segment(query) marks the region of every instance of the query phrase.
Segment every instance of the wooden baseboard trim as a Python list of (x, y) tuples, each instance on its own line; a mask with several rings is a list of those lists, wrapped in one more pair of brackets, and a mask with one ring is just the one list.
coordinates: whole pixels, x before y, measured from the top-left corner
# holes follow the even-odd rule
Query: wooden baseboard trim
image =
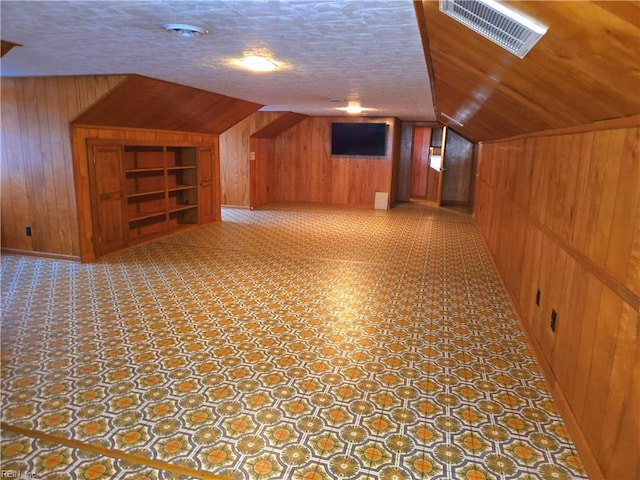
[(86, 443), (71, 439), (56, 436), (42, 432), (23, 428), (11, 425), (4, 422), (0, 422), (0, 429), (32, 438), (48, 442), (60, 444), (70, 448), (88, 451), (104, 456), (142, 465), (156, 469), (203, 480), (232, 480), (231, 478), (200, 471), (186, 467), (159, 460), (151, 459)]
[(1, 252), (4, 254), (10, 254), (43, 258), (48, 258), (58, 260), (73, 262), (80, 262), (81, 260), (80, 256), (73, 255), (59, 254), (18, 249), (10, 248), (6, 248), (2, 247)]
[[(313, 208), (331, 208), (349, 210), (349, 209), (358, 210), (374, 210), (374, 204), (351, 204), (333, 203), (317, 202), (295, 201), (274, 201), (255, 207), (254, 210), (267, 210), (271, 208), (306, 208), (304, 209)], [(377, 210), (381, 212), (386, 210)]]
[[(235, 205), (227, 204), (223, 204), (222, 203), (221, 208), (234, 209), (251, 209), (251, 207), (250, 206), (242, 205)], [(259, 208), (257, 207), (256, 207), (254, 208)]]
[(507, 287), (497, 266), (485, 239), (481, 235), (491, 262), (504, 291), (507, 295), (509, 302), (527, 342), (530, 351), (541, 371), (546, 384), (576, 448), (579, 457), (587, 474), (590, 479), (605, 479), (594, 454), (589, 446), (564, 394), (550, 366), (546, 361), (534, 337), (521, 317), (511, 292)]

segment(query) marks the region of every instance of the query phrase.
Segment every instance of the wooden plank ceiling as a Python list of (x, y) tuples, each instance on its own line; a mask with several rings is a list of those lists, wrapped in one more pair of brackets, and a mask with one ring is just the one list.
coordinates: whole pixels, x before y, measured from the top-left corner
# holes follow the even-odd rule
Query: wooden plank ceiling
[(592, 123), (600, 120), (628, 117), (640, 114), (640, 2), (548, 1), (514, 1), (502, 2), (550, 27), (546, 34), (524, 59), (520, 59), (439, 11), (439, 2), (425, 0), (414, 3), (432, 81), (438, 119), (475, 142), (500, 139), (528, 133)]
[(306, 115), (292, 112), (287, 112), (257, 132), (251, 135), (255, 138), (274, 138), (284, 131), (308, 117)]
[(262, 105), (190, 87), (137, 75), (132, 75), (98, 102), (71, 122), (77, 125), (92, 125), (177, 131), (199, 133), (220, 134), (241, 120), (258, 110)]

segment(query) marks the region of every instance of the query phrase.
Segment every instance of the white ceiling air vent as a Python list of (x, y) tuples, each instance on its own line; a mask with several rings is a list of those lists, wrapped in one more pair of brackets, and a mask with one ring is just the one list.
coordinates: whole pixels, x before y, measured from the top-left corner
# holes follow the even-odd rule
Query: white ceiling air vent
[(493, 0), (439, 0), (440, 11), (451, 17), (502, 47), (522, 59), (546, 32), (548, 27), (537, 22)]

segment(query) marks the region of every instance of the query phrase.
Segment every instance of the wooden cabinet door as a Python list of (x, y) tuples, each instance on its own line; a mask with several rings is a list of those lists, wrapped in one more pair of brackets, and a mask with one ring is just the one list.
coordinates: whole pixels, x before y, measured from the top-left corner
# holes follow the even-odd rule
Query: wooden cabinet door
[(216, 196), (218, 192), (216, 169), (217, 165), (214, 148), (210, 147), (200, 147), (198, 157), (198, 168), (199, 182), (198, 195), (199, 223), (206, 223), (214, 221), (218, 219), (219, 204), (216, 200)]
[(104, 145), (94, 144), (89, 146), (90, 188), (92, 193), (93, 235), (94, 247), (97, 255), (105, 254), (123, 248), (126, 243), (125, 233), (126, 219), (124, 215), (125, 197), (123, 189), (123, 169), (119, 145)]

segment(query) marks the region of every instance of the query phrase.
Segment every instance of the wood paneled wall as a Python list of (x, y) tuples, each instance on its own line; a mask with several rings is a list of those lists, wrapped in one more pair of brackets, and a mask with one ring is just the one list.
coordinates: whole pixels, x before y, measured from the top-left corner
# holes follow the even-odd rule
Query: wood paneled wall
[(274, 138), (251, 137), (251, 151), (256, 156), (251, 162), (252, 173), (251, 171), (251, 208), (256, 208), (272, 202), (273, 197), (272, 192), (275, 176)]
[(274, 155), (275, 145), (275, 138), (282, 133), (308, 116), (292, 112), (288, 112), (255, 133), (250, 137), (251, 145), (251, 156), (250, 167), (251, 191), (250, 208), (255, 208), (271, 202), (273, 197), (272, 190), (275, 183), (275, 159)]
[(409, 202), (411, 197), (412, 175), (413, 170), (412, 165), (412, 159), (414, 139), (414, 130), (417, 128), (436, 128), (441, 127), (441, 124), (434, 122), (401, 122), (401, 127), (399, 130), (399, 141), (400, 149), (397, 162), (394, 162), (395, 170), (396, 174), (393, 180), (394, 189), (397, 193), (392, 199), (392, 204), (399, 202)]
[[(72, 146), (74, 162), (76, 192), (78, 209), (78, 217), (81, 261), (94, 261), (96, 257), (93, 245), (92, 236), (93, 231), (87, 148), (87, 139), (113, 140), (118, 143), (160, 145), (176, 145), (211, 146), (216, 156), (218, 151), (218, 136), (211, 134), (173, 132), (158, 130), (101, 127), (74, 125), (72, 129)], [(219, 163), (214, 159), (213, 183), (217, 187), (213, 188), (213, 210), (217, 212), (215, 220), (220, 220), (220, 201), (218, 185), (220, 176), (219, 169)]]
[(387, 208), (390, 208), (398, 202), (398, 195), (401, 179), (400, 175), (402, 169), (401, 164), (403, 157), (403, 134), (402, 123), (399, 119), (394, 119), (394, 126), (391, 137), (392, 141), (392, 157), (391, 180), (389, 200)]
[(430, 167), (429, 153), (432, 129), (427, 127), (416, 127), (414, 130), (412, 154), (411, 185), (411, 196), (417, 198), (425, 198), (434, 201), (437, 197), (437, 190), (439, 173)]
[(443, 204), (456, 204), (467, 205), (470, 203), (471, 181), (473, 158), (474, 144), (458, 134), (450, 128), (448, 128), (446, 138), (445, 159), (443, 183), (442, 200)]
[(250, 136), (283, 115), (283, 112), (256, 112), (232, 127), (220, 135), (221, 200), (223, 205), (246, 207), (250, 207)]
[[(640, 397), (639, 345), (640, 247), (640, 128), (635, 120), (631, 127), (557, 135), (540, 135), (480, 145), (474, 215), (554, 391), (559, 396), (581, 456), (593, 478), (640, 479), (639, 415)], [(556, 330), (552, 331), (550, 323), (552, 309), (557, 312)], [(538, 289), (540, 293), (540, 305), (535, 300)]]
[(392, 205), (401, 202), (409, 202), (411, 194), (411, 171), (413, 136), (415, 122), (401, 122), (400, 131), (400, 144), (398, 161), (395, 166), (394, 190), (395, 194), (392, 200)]
[[(398, 121), (392, 118), (367, 119), (363, 118), (327, 117), (315, 117), (306, 119), (280, 135), (275, 140), (275, 184), (273, 194), (274, 202), (299, 202), (357, 206), (373, 208), (375, 192), (386, 192), (391, 194), (392, 166), (394, 157), (398, 155), (399, 148), (395, 133)], [(332, 157), (330, 153), (330, 139), (331, 125), (332, 121), (365, 122), (388, 122), (387, 156), (378, 158), (344, 157)]]
[[(2, 172), (1, 209), (1, 243), (3, 249), (46, 254), (63, 257), (79, 258), (80, 252), (69, 123), (127, 77), (123, 76), (84, 76), (79, 77), (23, 78), (1, 78), (1, 116), (2, 120), (1, 163)], [(24, 230), (27, 225), (32, 226), (32, 237), (27, 237)]]

